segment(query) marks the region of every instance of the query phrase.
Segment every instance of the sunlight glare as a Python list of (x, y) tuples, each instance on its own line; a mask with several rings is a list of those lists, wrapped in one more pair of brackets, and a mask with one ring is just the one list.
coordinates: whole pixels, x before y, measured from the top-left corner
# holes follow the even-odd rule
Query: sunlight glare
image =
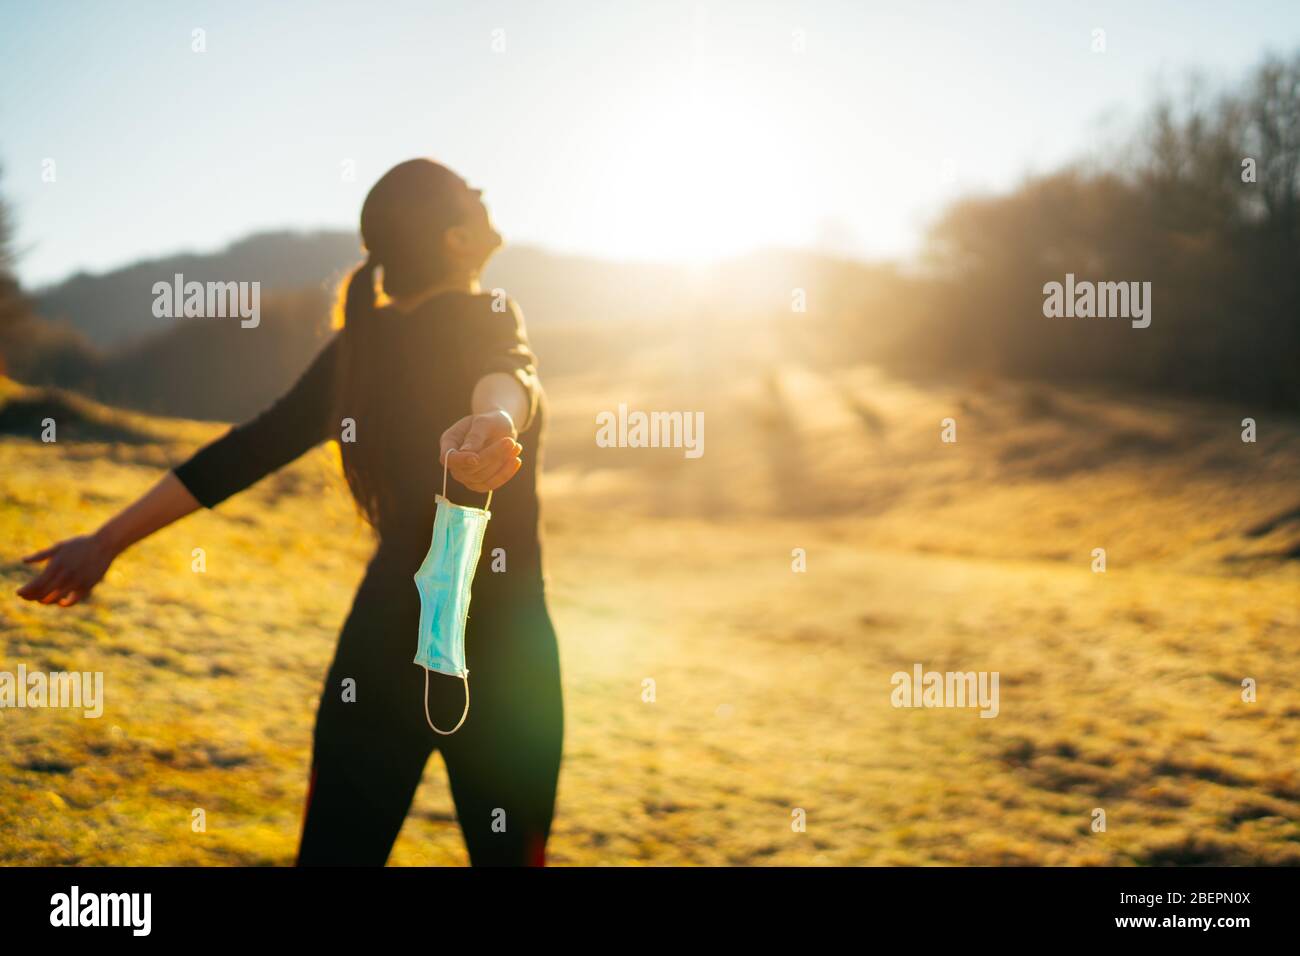
[(734, 255), (768, 244), (788, 243), (805, 230), (795, 133), (772, 115), (760, 96), (714, 77), (693, 77), (653, 100), (642, 100), (626, 112), (606, 140), (607, 171), (598, 187), (610, 216), (607, 248), (621, 257), (702, 263)]

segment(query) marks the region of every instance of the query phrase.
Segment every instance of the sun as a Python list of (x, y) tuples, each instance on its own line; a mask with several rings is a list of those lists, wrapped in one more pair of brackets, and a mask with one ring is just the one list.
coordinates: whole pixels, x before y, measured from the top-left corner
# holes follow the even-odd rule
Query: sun
[(605, 125), (600, 151), (603, 161), (594, 184), (602, 199), (608, 253), (616, 257), (704, 263), (766, 246), (793, 245), (806, 239), (808, 174), (801, 172), (799, 136), (762, 96), (722, 77), (696, 74), (625, 107), (617, 122)]

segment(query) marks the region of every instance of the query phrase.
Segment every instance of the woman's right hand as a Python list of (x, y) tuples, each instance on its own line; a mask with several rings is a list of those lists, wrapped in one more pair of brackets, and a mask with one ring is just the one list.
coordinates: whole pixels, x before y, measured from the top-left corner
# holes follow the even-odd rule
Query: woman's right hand
[(116, 555), (116, 551), (95, 535), (83, 535), (62, 541), (23, 558), (24, 562), (30, 564), (48, 562), (39, 575), (18, 590), (17, 594), (24, 599), (48, 605), (57, 603), (60, 607), (69, 607), (83, 599), (103, 577)]

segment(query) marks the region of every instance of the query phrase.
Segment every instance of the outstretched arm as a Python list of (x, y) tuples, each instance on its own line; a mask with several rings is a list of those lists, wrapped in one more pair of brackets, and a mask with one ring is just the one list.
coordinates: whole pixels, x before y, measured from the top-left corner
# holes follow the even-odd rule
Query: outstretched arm
[(29, 563), (49, 562), (43, 570), (17, 592), (20, 598), (67, 607), (83, 599), (101, 579), (116, 556), (132, 544), (201, 507), (212, 507), (302, 454), (326, 437), (328, 408), (337, 352), (337, 337), (324, 348), (290, 390), (256, 418), (229, 430), (162, 478), (151, 490), (94, 533), (67, 539), (23, 559)]
[[(511, 299), (507, 312), (486, 311), (479, 319), (477, 329), (481, 337), (481, 347), (473, 360), (473, 372), (478, 376), (471, 397), (471, 415), (462, 418), (443, 433), (440, 444), (440, 458), (457, 481), (473, 491), (484, 492), (497, 489), (510, 480), (520, 468), (522, 448), (516, 438), (528, 430), (537, 411), (541, 390), (536, 371), (536, 360), (528, 344), (522, 313)], [(447, 460), (448, 451), (462, 451)]]
[(168, 472), (160, 481), (133, 503), (119, 512), (94, 533), (64, 540), (24, 558), (25, 563), (48, 562), (40, 574), (18, 590), (16, 594), (27, 600), (67, 607), (75, 604), (87, 595), (103, 577), (115, 557), (136, 542), (198, 509), (200, 504), (172, 472)]

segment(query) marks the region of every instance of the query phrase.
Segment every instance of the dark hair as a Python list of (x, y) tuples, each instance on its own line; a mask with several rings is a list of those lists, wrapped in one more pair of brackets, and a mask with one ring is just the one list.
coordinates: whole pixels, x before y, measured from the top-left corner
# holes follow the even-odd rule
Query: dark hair
[(426, 158), (401, 162), (382, 176), (368, 193), (361, 212), (360, 231), (367, 258), (350, 275), (336, 313), (341, 312), (341, 375), (337, 394), (339, 417), (352, 417), (357, 424), (358, 441), (340, 443), (344, 475), (358, 506), (375, 527), (388, 509), (378, 477), (385, 469), (384, 455), (393, 445), (386, 436), (401, 423), (382, 420), (376, 398), (382, 391), (383, 368), (376, 346), (374, 314), (378, 306), (375, 285), (376, 270), (382, 270), (383, 292), (389, 296), (411, 296), (435, 284), (450, 271), (440, 244), (447, 229), (464, 222), (467, 185), (460, 177), (442, 165)]

